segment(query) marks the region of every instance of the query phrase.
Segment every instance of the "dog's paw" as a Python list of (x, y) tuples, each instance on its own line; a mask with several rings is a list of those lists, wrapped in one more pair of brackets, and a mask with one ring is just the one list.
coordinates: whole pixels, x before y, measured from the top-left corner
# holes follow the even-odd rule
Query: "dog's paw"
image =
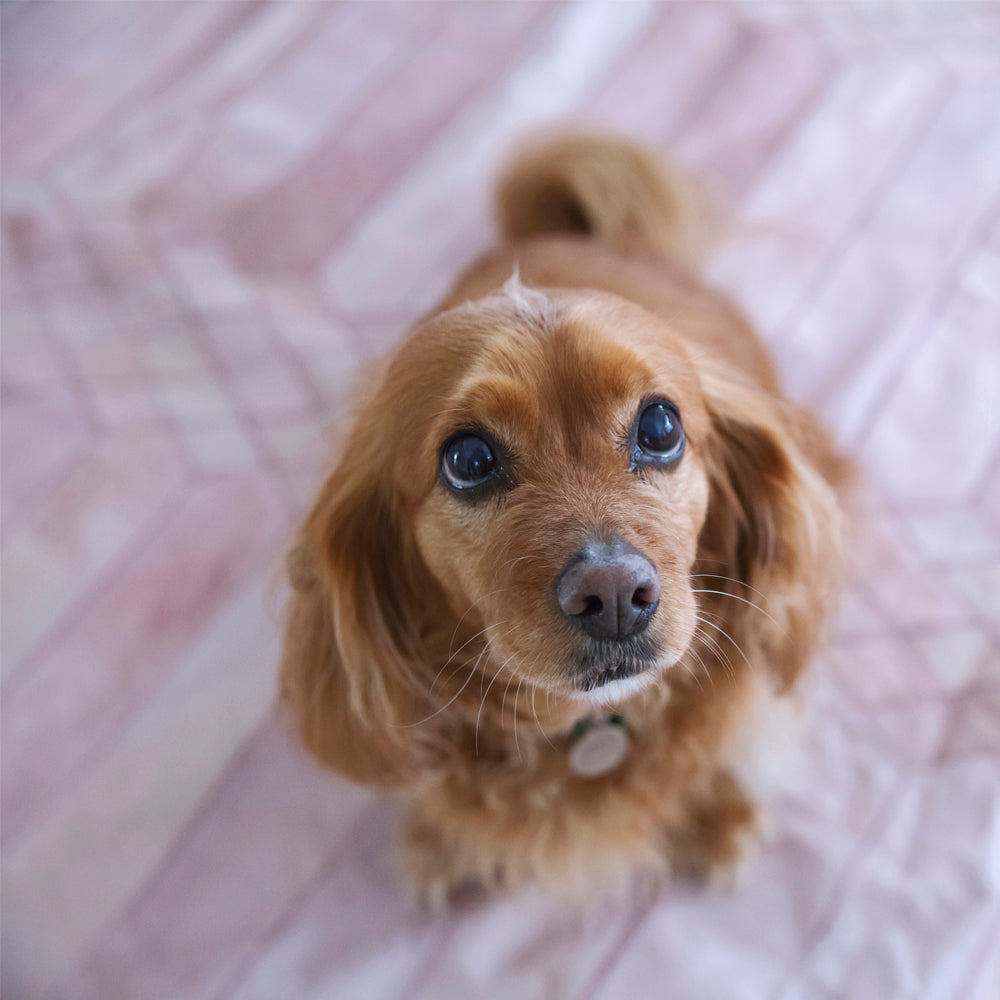
[(491, 892), (482, 880), (472, 876), (463, 876), (455, 878), (448, 876), (442, 876), (418, 882), (409, 873), (406, 877), (406, 895), (411, 906), (433, 915), (438, 915), (458, 909), (470, 908), (490, 898)]
[(731, 831), (725, 851), (710, 861), (705, 873), (707, 884), (714, 888), (726, 891), (736, 891), (747, 885), (751, 880), (758, 863), (764, 841), (761, 822), (752, 821), (736, 827)]
[(459, 862), (459, 852), (450, 847), (436, 831), (421, 825), (411, 825), (404, 836), (401, 853), (404, 883), (408, 898), (412, 905), (429, 913), (438, 914), (454, 909), (472, 906), (484, 900), (496, 891), (497, 886), (470, 870)]
[(731, 778), (721, 774), (710, 797), (700, 802), (692, 811), (687, 825), (681, 830), (672, 832), (668, 839), (668, 851), (673, 869), (678, 875), (704, 882), (714, 887), (733, 890), (747, 884), (755, 868), (765, 835), (765, 824), (759, 808)]

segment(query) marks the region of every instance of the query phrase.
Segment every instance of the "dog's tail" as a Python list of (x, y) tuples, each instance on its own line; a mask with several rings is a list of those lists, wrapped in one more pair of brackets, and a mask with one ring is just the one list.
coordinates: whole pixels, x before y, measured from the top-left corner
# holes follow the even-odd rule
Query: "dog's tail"
[(696, 262), (704, 256), (716, 229), (707, 200), (690, 179), (668, 163), (635, 144), (618, 138), (581, 134), (536, 140), (521, 146), (501, 172), (495, 188), (495, 206), (501, 234), (509, 240), (544, 234), (585, 234), (625, 249), (651, 249)]

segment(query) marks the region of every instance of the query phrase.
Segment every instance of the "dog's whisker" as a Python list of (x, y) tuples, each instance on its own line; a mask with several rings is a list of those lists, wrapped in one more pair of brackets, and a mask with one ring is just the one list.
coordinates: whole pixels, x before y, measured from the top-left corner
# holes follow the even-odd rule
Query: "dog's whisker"
[(513, 710), (513, 729), (515, 745), (520, 763), (522, 759), (519, 744), (517, 730), (517, 707), (519, 694), (524, 680), (523, 676), (519, 681), (515, 693), (515, 698)]
[[(449, 641), (449, 651), (448, 656), (452, 656), (452, 648), (460, 627), (466, 617), (476, 606), (476, 602), (471, 602), (466, 610), (458, 620)], [(487, 595), (487, 597), (491, 597), (500, 592), (501, 588)]]
[[(487, 641), (476, 658), (475, 662), (468, 676), (459, 689), (446, 703), (430, 715), (418, 722), (402, 725), (395, 728), (411, 728), (428, 722), (449, 707), (462, 693), (475, 675), (484, 656), (490, 647)], [(505, 637), (518, 629), (519, 625), (514, 625), (499, 638)]]
[[(708, 680), (710, 685), (714, 686), (715, 682), (715, 677), (711, 670), (705, 662), (699, 651), (693, 650), (698, 660), (700, 666), (704, 675)], [(713, 644), (718, 648), (721, 655), (725, 655), (717, 643), (713, 640)], [(707, 639), (711, 638), (702, 629), (702, 636)]]
[[(703, 692), (705, 689), (701, 679), (697, 672), (689, 665), (687, 669), (690, 675), (698, 686), (699, 690)], [(705, 669), (703, 663), (702, 665), (705, 673), (709, 680), (710, 685), (715, 683), (709, 672)]]
[[(515, 624), (501, 635), (496, 636), (491, 639), (488, 637), (485, 645), (484, 650), (489, 648), (492, 641), (494, 643), (509, 636), (520, 629), (520, 624)], [(485, 681), (485, 672), (481, 677), (480, 694), (485, 697), (483, 689)], [(497, 625), (504, 624), (506, 622), (501, 622)], [(489, 627), (483, 631), (488, 631)]]
[(696, 620), (699, 624), (695, 626), (694, 630), (697, 636), (702, 639), (705, 644), (711, 646), (712, 650), (719, 655), (724, 655), (717, 639), (712, 635), (705, 631), (700, 625), (713, 625), (714, 623), (704, 618), (703, 613), (699, 612), (696, 616)]
[(449, 682), (464, 669), (468, 668), (469, 664), (480, 655), (482, 651), (479, 654), (473, 653), (466, 659), (457, 663), (453, 666), (444, 683), (446, 684)]
[[(710, 646), (721, 663), (728, 676), (735, 678), (736, 672), (729, 657), (723, 649), (716, 638), (705, 631), (696, 626), (696, 632), (706, 645)], [(704, 624), (716, 627), (713, 623), (702, 620), (699, 615), (698, 620)]]
[(712, 594), (728, 597), (741, 602), (757, 610), (767, 618), (780, 630), (784, 633), (781, 625), (766, 611), (754, 602), (740, 596), (723, 591), (704, 589), (693, 589), (691, 593)]
[(442, 672), (446, 669), (454, 657), (458, 655), (463, 649), (480, 636), (489, 631), (490, 627), (494, 627), (507, 623), (502, 621), (493, 626), (487, 626), (468, 640), (457, 650), (453, 653), (449, 655), (448, 659), (442, 667), (437, 673), (429, 689), (433, 691), (435, 685)]
[(448, 652), (447, 656), (450, 659), (452, 655), (453, 646), (459, 630), (463, 621), (469, 613), (475, 607), (475, 603), (473, 601), (458, 620), (449, 641)]
[(480, 661), (485, 652), (488, 647), (485, 645), (483, 650), (479, 655), (468, 676), (465, 681), (454, 695), (448, 701), (429, 716), (416, 722), (397, 726), (394, 728), (412, 728), (423, 724), (431, 720), (444, 711), (460, 696), (475, 675)]
[(712, 611), (703, 605), (698, 608), (698, 614), (704, 616), (708, 616), (710, 619), (722, 621), (726, 620), (726, 616), (719, 611)]
[[(682, 662), (688, 673), (697, 683), (700, 690), (704, 691), (704, 687), (699, 676), (691, 664), (687, 662), (686, 656)], [(703, 671), (711, 682), (711, 675), (706, 666), (699, 652), (692, 646), (690, 649), (692, 655), (696, 657)]]
[(718, 579), (734, 583), (747, 589), (760, 596), (763, 600), (767, 600), (767, 595), (740, 579), (719, 574), (695, 573), (691, 574), (692, 578)]
[(694, 669), (690, 664), (684, 664), (685, 671), (695, 682), (698, 686), (700, 691), (704, 691), (704, 688), (698, 675)]
[[(717, 647), (716, 648), (711, 651), (712, 655), (713, 661), (717, 663), (727, 678), (733, 678), (733, 669), (731, 664)], [(701, 659), (701, 663), (705, 674), (714, 685), (715, 677), (712, 670)], [(707, 648), (707, 641), (705, 645)]]
[(739, 645), (726, 631), (719, 626), (706, 620), (702, 620), (704, 624), (716, 629), (730, 641), (743, 658), (750, 670), (753, 671), (753, 666)]
[[(731, 679), (736, 679), (736, 671), (729, 657), (716, 638), (703, 629), (696, 629), (703, 643), (712, 653), (714, 658), (720, 665), (727, 676)], [(711, 677), (711, 672), (706, 666), (706, 671)], [(713, 624), (708, 622), (704, 622), (704, 624)]]
[(504, 690), (501, 703), (501, 714), (500, 719), (501, 729), (503, 726), (503, 722), (505, 714), (505, 708), (506, 698), (509, 691), (509, 688), (516, 675), (512, 670), (510, 676)]
[(541, 724), (537, 712), (535, 704), (535, 696), (538, 686), (533, 684), (531, 695), (531, 706), (534, 719), (539, 731), (550, 747), (555, 751), (555, 748)]
[[(456, 624), (449, 642), (449, 658), (452, 654), (452, 648), (459, 629), (469, 612), (476, 608), (476, 602), (471, 602)], [(480, 598), (480, 601), (484, 601), (496, 595), (504, 592), (508, 588), (504, 587), (500, 587)], [(507, 623), (502, 621), (498, 623), (494, 623), (494, 627)], [(486, 626), (478, 635), (487, 630), (491, 626)]]
[(512, 656), (503, 662), (494, 674), (483, 696), (477, 715), (475, 729), (475, 753), (478, 758), (478, 731), (483, 709), (485, 705), (485, 701), (494, 682), (506, 665), (514, 657)]

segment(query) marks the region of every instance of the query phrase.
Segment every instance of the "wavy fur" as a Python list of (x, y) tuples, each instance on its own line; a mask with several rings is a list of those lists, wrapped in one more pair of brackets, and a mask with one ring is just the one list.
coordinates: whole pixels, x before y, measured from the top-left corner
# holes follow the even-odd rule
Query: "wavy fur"
[[(687, 182), (644, 150), (613, 139), (575, 136), (522, 150), (501, 175), (496, 195), (503, 244), (472, 267), (391, 358), (356, 413), (342, 454), (299, 532), (288, 566), (294, 588), (282, 668), (282, 690), (306, 747), (324, 764), (355, 781), (403, 789), (411, 810), (403, 854), (409, 878), (423, 899), (439, 902), (471, 884), (493, 890), (537, 880), (581, 899), (640, 870), (717, 877), (735, 867), (758, 820), (758, 804), (740, 784), (731, 757), (763, 688), (775, 699), (791, 691), (815, 649), (839, 574), (839, 499), (849, 471), (811, 415), (782, 396), (765, 349), (741, 315), (688, 268), (700, 218)], [(666, 595), (649, 630), (659, 658), (642, 677), (642, 690), (608, 687), (609, 709), (627, 717), (633, 747), (625, 763), (604, 778), (580, 779), (569, 771), (570, 728), (595, 709), (573, 695), (572, 666), (589, 653), (554, 604), (553, 583), (568, 558), (590, 537), (620, 538), (649, 555)], [(511, 459), (511, 488), (474, 504), (452, 495), (439, 480), (439, 449), (450, 432), (484, 428)], [(639, 476), (630, 471), (620, 443), (642, 401), (653, 393), (679, 404), (689, 448), (675, 470)]]

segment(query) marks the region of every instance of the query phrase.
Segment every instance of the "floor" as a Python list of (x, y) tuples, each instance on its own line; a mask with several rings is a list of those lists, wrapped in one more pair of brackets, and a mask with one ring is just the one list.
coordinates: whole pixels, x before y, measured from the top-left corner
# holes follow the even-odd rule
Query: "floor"
[[(282, 998), (720, 998), (724, 1000), (996, 1000), (1000, 971), (1000, 5), (989, 3), (650, 3), (142, 3), (2, 3), (3, 277), (2, 684), (3, 997), (267, 1000)], [(402, 903), (390, 858), (397, 813), (389, 801), (320, 774), (289, 741), (273, 710), (283, 543), (324, 465), (357, 368), (395, 342), (490, 235), (486, 189), (494, 162), (525, 126), (565, 119), (608, 125), (666, 150), (699, 175), (733, 220), (709, 272), (755, 319), (778, 355), (790, 393), (814, 405), (867, 472), (852, 572), (828, 652), (816, 663), (806, 785), (781, 807), (777, 834), (748, 885), (727, 895), (674, 888), (579, 918), (534, 893), (431, 920)]]

